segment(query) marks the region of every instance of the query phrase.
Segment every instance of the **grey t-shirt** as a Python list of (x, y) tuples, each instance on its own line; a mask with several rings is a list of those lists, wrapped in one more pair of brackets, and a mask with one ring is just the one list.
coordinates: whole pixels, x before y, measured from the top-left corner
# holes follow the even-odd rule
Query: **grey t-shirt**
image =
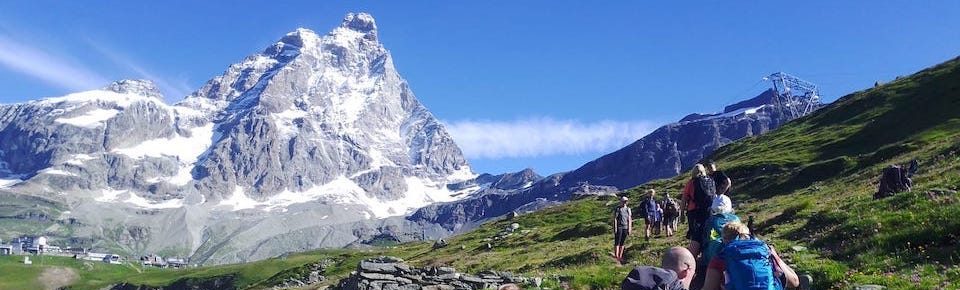
[(626, 230), (629, 228), (629, 224), (631, 215), (631, 209), (627, 206), (619, 206), (615, 211), (617, 223), (617, 230)]

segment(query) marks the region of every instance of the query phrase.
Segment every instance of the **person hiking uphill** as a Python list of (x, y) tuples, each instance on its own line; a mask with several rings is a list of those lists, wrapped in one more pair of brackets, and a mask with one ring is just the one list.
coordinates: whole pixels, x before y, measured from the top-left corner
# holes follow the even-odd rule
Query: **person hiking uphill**
[(717, 194), (714, 198), (710, 208), (711, 214), (705, 223), (703, 234), (701, 239), (702, 259), (703, 265), (711, 261), (713, 257), (717, 255), (723, 247), (724, 243), (722, 239), (723, 230), (726, 225), (732, 222), (741, 222), (739, 217), (735, 215), (730, 198), (724, 194)]
[(694, 258), (686, 248), (680, 247), (674, 247), (667, 250), (663, 255), (660, 267), (642, 266), (634, 268), (622, 282), (621, 287), (622, 290), (688, 290), (696, 270), (696, 263)]
[(709, 208), (716, 193), (716, 184), (706, 171), (705, 167), (701, 164), (696, 164), (692, 172), (692, 177), (685, 187), (683, 192), (682, 199), (687, 208), (688, 231), (686, 237), (690, 242), (688, 248), (695, 257), (699, 256), (701, 249), (700, 241), (703, 234), (703, 228), (706, 221), (709, 216)]
[(678, 218), (680, 214), (680, 207), (676, 200), (671, 198), (670, 194), (665, 192), (664, 194), (664, 198), (661, 204), (661, 208), (663, 209), (663, 217), (662, 224), (667, 236), (673, 236), (677, 229), (677, 224)]
[(623, 263), (623, 256), (625, 240), (632, 232), (632, 226), (633, 222), (632, 217), (632, 213), (628, 205), (628, 198), (624, 196), (620, 198), (620, 204), (614, 211), (613, 223), (614, 233), (614, 257), (620, 265)]
[(647, 189), (647, 198), (642, 201), (641, 207), (644, 212), (645, 228), (645, 239), (649, 240), (652, 230), (655, 235), (659, 235), (659, 230), (662, 214), (662, 210), (656, 199), (656, 191), (653, 189)]
[(716, 194), (728, 194), (732, 186), (732, 181), (723, 171), (719, 170), (717, 164), (711, 160), (707, 162), (708, 175), (715, 181)]
[(723, 229), (723, 235), (724, 247), (719, 254), (710, 261), (702, 290), (719, 290), (722, 284), (724, 290), (767, 289), (773, 289), (796, 288), (800, 286), (799, 278), (793, 269), (782, 260), (772, 246), (752, 237), (747, 226), (739, 222), (729, 222)]

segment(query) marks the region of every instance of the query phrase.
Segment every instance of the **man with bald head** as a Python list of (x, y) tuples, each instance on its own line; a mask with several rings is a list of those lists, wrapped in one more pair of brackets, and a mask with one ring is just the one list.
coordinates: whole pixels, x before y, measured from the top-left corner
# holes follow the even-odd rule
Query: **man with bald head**
[(621, 290), (651, 290), (656, 289), (679, 290), (687, 290), (692, 282), (696, 269), (696, 260), (687, 248), (681, 247), (674, 247), (667, 250), (664, 254), (661, 263), (661, 267), (643, 266), (637, 267), (631, 271), (621, 284)]

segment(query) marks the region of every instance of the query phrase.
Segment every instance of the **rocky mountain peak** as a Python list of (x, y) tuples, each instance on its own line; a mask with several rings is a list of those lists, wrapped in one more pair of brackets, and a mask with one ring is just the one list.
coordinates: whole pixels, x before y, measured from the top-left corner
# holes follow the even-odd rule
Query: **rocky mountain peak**
[(329, 35), (335, 38), (346, 39), (350, 39), (361, 38), (365, 40), (376, 42), (378, 41), (377, 28), (374, 18), (370, 14), (364, 13), (348, 13), (340, 24), (340, 26), (333, 30)]
[(104, 88), (106, 90), (118, 93), (139, 95), (161, 99), (163, 98), (161, 92), (155, 83), (151, 81), (142, 79), (138, 79), (132, 80), (129, 79), (116, 81)]
[(278, 41), (278, 44), (282, 44), (294, 46), (298, 48), (311, 47), (315, 46), (320, 41), (320, 37), (312, 30), (302, 27), (288, 33)]
[(348, 13), (343, 20), (340, 27), (347, 28), (358, 32), (365, 33), (376, 33), (377, 28), (374, 17), (370, 14), (363, 12), (358, 13)]

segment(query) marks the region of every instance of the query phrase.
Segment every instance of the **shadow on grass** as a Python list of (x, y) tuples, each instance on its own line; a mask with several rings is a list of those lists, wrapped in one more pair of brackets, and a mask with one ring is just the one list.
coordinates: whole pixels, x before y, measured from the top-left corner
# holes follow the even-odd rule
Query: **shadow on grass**
[(551, 238), (551, 241), (572, 240), (580, 238), (585, 238), (608, 234), (612, 235), (613, 230), (610, 224), (599, 222), (594, 222), (590, 223), (579, 223), (572, 227), (559, 232)]

